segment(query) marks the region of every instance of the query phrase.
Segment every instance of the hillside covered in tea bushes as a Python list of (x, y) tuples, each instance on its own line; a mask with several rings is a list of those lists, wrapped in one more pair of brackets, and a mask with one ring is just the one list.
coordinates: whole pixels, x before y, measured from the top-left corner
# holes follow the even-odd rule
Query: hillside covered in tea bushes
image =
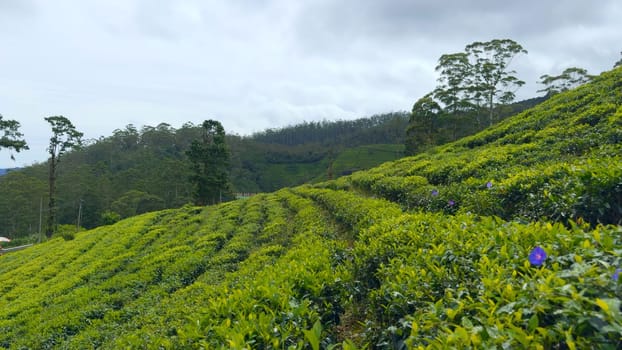
[(73, 240), (55, 239), (0, 257), (0, 347), (12, 349), (31, 348), (115, 349), (120, 348), (206, 349), (331, 348), (467, 348), (614, 349), (622, 347), (621, 281), (622, 254), (622, 68), (601, 74), (594, 82), (562, 94), (478, 134), (441, 147), (333, 181), (285, 189), (211, 207), (186, 207), (145, 214), (77, 234)]

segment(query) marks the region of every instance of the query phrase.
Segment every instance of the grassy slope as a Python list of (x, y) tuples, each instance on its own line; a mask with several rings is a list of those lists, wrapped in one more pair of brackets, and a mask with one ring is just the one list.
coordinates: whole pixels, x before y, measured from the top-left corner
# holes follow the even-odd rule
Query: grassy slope
[[(296, 186), (304, 183), (326, 181), (328, 177), (329, 167), (331, 163), (330, 155), (326, 156), (314, 162), (265, 163), (260, 165), (261, 170), (258, 184), (263, 188), (279, 188)], [(335, 177), (358, 170), (367, 169), (377, 166), (385, 162), (398, 159), (403, 156), (403, 145), (395, 144), (376, 144), (354, 147), (345, 149), (339, 152), (332, 163), (332, 172)]]
[[(120, 348), (124, 347), (171, 348), (256, 348), (311, 347), (341, 342), (344, 348), (373, 347), (398, 348), (404, 346), (546, 348), (619, 347), (622, 335), (621, 290), (611, 277), (622, 264), (622, 228), (597, 223), (618, 223), (622, 214), (622, 106), (622, 68), (604, 74), (594, 83), (560, 95), (487, 131), (414, 157), (407, 158), (331, 182), (288, 189), (208, 208), (189, 207), (148, 214), (79, 234), (71, 241), (55, 240), (0, 257), (0, 345), (9, 348)], [(549, 254), (542, 266), (532, 266), (526, 258), (536, 245)]]
[(339, 176), (359, 170), (372, 168), (386, 162), (395, 160), (401, 158), (404, 152), (404, 145), (388, 144), (378, 144), (376, 145), (366, 145), (344, 150), (336, 157), (332, 165), (335, 176)]

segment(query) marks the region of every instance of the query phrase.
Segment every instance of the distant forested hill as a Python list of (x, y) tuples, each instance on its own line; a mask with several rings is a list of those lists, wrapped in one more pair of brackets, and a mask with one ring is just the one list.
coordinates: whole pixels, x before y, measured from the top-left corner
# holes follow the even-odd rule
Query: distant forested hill
[(0, 169), (0, 176), (4, 175), (12, 171), (19, 170), (19, 168), (3, 168), (5, 169)]
[[(190, 167), (185, 153), (191, 142), (199, 137), (201, 127), (188, 123), (177, 130), (164, 122), (156, 126), (144, 126), (139, 129), (132, 125), (114, 131), (113, 135), (95, 140), (89, 140), (81, 150), (69, 153), (59, 166), (58, 189), (59, 224), (76, 224), (80, 205), (82, 226), (89, 228), (103, 224), (108, 219), (119, 216), (123, 218), (150, 211), (181, 206), (191, 201)], [(402, 156), (403, 132), (408, 121), (408, 112), (399, 112), (348, 121), (314, 122), (267, 130), (250, 136), (227, 135), (227, 144), (231, 152), (230, 170), (231, 192), (269, 192), (283, 187), (324, 180), (357, 170), (366, 169)], [(42, 200), (47, 204), (47, 164), (39, 164), (6, 174), (0, 181), (0, 234), (15, 236), (37, 231)], [(368, 148), (356, 150), (363, 145), (381, 145), (374, 149)], [(351, 156), (364, 153), (359, 162)]]
[(306, 144), (339, 145), (350, 147), (369, 144), (396, 143), (403, 143), (404, 135), (409, 113), (403, 112), (397, 112), (349, 121), (330, 121), (304, 123), (279, 129), (270, 129), (252, 135), (252, 139), (256, 142), (291, 146)]

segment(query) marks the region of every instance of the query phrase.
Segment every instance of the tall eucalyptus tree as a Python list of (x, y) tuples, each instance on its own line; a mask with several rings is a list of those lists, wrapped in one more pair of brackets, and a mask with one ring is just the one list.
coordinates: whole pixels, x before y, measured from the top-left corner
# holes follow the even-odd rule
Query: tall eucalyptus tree
[(49, 239), (53, 233), (56, 225), (56, 190), (57, 168), (58, 164), (65, 153), (73, 149), (77, 149), (81, 146), (83, 133), (77, 131), (75, 127), (70, 120), (63, 116), (51, 116), (44, 118), (50, 125), (53, 133), (47, 150), (49, 154), (49, 174), (48, 178), (49, 182), (49, 194), (48, 213), (46, 231), (46, 235)]

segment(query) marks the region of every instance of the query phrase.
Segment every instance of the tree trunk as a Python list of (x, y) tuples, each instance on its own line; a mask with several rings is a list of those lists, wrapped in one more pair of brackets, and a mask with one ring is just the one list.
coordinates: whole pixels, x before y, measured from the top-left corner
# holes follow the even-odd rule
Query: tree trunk
[(492, 126), (494, 122), (494, 110), (493, 97), (493, 93), (491, 92), (488, 99), (490, 100), (488, 101), (489, 107), (489, 119), (490, 125), (488, 126)]
[(48, 214), (46, 230), (46, 235), (49, 239), (51, 237), (54, 231), (55, 225), (56, 204), (55, 203), (55, 170), (56, 164), (54, 155), (50, 158), (49, 177), (49, 195)]

